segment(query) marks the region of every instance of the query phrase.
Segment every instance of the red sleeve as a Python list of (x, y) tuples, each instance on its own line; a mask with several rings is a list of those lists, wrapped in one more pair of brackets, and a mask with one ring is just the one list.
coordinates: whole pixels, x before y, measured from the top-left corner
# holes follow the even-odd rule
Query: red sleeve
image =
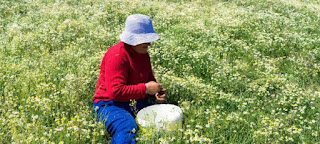
[(149, 64), (150, 70), (149, 77), (149, 81), (153, 81), (157, 82), (155, 78), (153, 73), (152, 66), (151, 64), (149, 54), (148, 56)]
[(113, 98), (121, 99), (121, 101), (130, 101), (130, 99), (134, 99), (136, 100), (145, 98), (145, 94), (146, 88), (144, 83), (142, 83), (135, 85), (127, 85), (128, 74), (130, 66), (129, 62), (125, 55), (116, 54), (112, 54), (108, 59), (108, 60), (105, 65), (106, 70), (105, 74), (107, 86), (110, 89), (108, 90)]
[(149, 81), (153, 81), (157, 82), (155, 78), (152, 70), (151, 71), (149, 75)]

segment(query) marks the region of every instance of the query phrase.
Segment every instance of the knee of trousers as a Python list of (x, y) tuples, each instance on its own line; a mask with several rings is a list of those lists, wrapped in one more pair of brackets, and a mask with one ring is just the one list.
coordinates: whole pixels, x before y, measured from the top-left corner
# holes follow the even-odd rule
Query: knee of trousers
[(134, 133), (136, 132), (134, 131), (136, 131), (138, 127), (136, 122), (134, 118), (129, 114), (125, 114), (123, 117), (123, 118), (116, 120), (118, 121), (113, 124), (115, 125), (117, 130), (115, 131), (118, 132)]
[(119, 144), (117, 143), (125, 144), (130, 143), (135, 143), (135, 139), (137, 128), (137, 123), (136, 123), (134, 118), (129, 114), (125, 114), (120, 116), (122, 118), (117, 119), (117, 121), (114, 121), (113, 124), (109, 125), (108, 129), (109, 129), (110, 132), (112, 132), (112, 143), (114, 143)]
[(108, 132), (112, 135), (116, 133), (134, 133), (137, 131), (138, 127), (136, 122), (134, 118), (129, 113), (125, 112), (126, 113), (119, 113), (112, 115), (107, 115), (106, 118), (107, 118), (105, 122), (105, 126)]

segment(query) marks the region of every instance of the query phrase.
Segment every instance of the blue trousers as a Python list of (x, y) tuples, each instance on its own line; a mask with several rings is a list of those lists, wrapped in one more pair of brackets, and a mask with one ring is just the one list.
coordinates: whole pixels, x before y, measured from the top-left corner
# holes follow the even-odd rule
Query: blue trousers
[(97, 103), (94, 103), (94, 112), (97, 116), (97, 120), (100, 121), (104, 122), (106, 131), (112, 136), (111, 144), (135, 144), (136, 142), (135, 138), (138, 128), (137, 124), (135, 120), (135, 112), (139, 111), (141, 109), (150, 105), (147, 100), (142, 100), (137, 102), (134, 109), (134, 106), (130, 106), (130, 102), (123, 102), (105, 101), (101, 101)]

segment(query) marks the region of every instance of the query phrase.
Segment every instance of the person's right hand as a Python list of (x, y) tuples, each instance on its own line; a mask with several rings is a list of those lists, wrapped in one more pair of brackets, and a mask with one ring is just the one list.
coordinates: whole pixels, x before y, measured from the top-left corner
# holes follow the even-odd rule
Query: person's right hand
[(156, 99), (156, 103), (159, 104), (161, 104), (166, 102), (166, 93), (162, 94), (156, 93), (155, 95)]
[(158, 83), (154, 81), (149, 81), (151, 82), (145, 83), (146, 89), (146, 93), (150, 95), (154, 95), (160, 91), (161, 85)]

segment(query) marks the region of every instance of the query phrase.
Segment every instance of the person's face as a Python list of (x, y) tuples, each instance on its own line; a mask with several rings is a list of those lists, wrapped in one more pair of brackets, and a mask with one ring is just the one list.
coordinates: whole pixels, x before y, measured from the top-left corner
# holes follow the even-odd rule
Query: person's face
[(132, 46), (135, 51), (140, 54), (145, 54), (149, 52), (147, 51), (149, 46), (152, 44), (150, 43), (141, 43), (143, 44), (139, 44), (135, 46)]

